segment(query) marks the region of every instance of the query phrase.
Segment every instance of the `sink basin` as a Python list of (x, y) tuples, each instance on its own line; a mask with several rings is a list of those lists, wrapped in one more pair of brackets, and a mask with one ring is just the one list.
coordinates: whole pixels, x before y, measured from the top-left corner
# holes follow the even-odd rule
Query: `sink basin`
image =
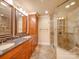
[(30, 36), (26, 36), (22, 38), (28, 39), (29, 38), (33, 38)]
[(4, 43), (0, 45), (0, 50), (4, 50), (9, 48), (15, 45), (14, 41), (13, 43)]

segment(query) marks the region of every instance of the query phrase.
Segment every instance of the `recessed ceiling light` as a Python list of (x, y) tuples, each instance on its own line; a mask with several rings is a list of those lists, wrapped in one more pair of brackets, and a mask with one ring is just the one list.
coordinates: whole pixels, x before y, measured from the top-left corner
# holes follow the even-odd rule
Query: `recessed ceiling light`
[(8, 6), (3, 2), (0, 3), (4, 6)]
[(70, 6), (71, 5), (67, 5), (66, 7), (65, 5), (65, 8), (69, 8)]
[(48, 11), (46, 9), (45, 14), (48, 14)]
[(4, 16), (4, 14), (0, 14), (0, 16)]
[(70, 5), (75, 5), (77, 3), (75, 2), (71, 2)]
[(64, 17), (61, 17), (61, 19), (64, 19)]

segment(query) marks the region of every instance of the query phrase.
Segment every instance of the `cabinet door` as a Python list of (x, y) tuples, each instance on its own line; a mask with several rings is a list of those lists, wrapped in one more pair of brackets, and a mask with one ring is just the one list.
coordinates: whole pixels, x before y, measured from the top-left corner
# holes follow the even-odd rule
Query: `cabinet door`
[(36, 20), (37, 20), (35, 15), (30, 15), (29, 18), (29, 30), (30, 34), (36, 34), (37, 30), (35, 29), (37, 28), (36, 25), (37, 27)]
[(27, 47), (28, 45), (27, 49), (28, 47), (28, 57), (30, 58), (32, 54), (32, 40), (29, 41)]
[[(23, 48), (24, 44), (23, 44), (19, 46), (15, 49), (18, 50), (10, 59), (25, 59), (26, 58), (25, 55), (25, 49)], [(15, 52), (15, 51), (14, 50), (14, 52)]]
[(19, 54), (17, 54), (15, 55), (10, 59), (22, 59), (21, 55)]
[(35, 42), (32, 36), (32, 51), (33, 53), (34, 49)]
[(23, 24), (22, 22), (23, 29), (22, 29), (25, 34), (27, 31), (27, 18), (28, 17), (24, 16), (22, 18)]
[(25, 54), (26, 59), (29, 59), (32, 53), (32, 47), (31, 46), (32, 40), (28, 40), (25, 44), (24, 46)]
[(32, 53), (34, 51), (36, 46), (37, 46), (38, 40), (37, 39), (37, 35), (32, 35)]
[(14, 55), (13, 54), (13, 58), (12, 56), (11, 59), (26, 59), (25, 51), (23, 50), (21, 50)]

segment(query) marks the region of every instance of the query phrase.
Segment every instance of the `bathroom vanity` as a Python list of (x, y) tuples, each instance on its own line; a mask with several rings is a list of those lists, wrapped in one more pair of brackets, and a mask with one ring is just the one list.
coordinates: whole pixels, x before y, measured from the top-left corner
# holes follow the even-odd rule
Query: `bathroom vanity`
[[(10, 45), (10, 47), (9, 48), (7, 48), (3, 46), (3, 47), (7, 49), (2, 49), (2, 50), (0, 50), (0, 59), (29, 59), (32, 54), (32, 53), (37, 45), (36, 41), (38, 41), (36, 40), (36, 35), (33, 35), (33, 36), (26, 36), (26, 37), (18, 38), (18, 39), (15, 39), (13, 41), (12, 40), (7, 43)], [(9, 44), (10, 42), (11, 44)], [(0, 47), (1, 47), (1, 44)], [(13, 42), (13, 43), (12, 43)], [(11, 46), (12, 45), (12, 46)], [(1, 52), (2, 51), (2, 52)]]
[(1, 9), (0, 7), (0, 59), (29, 59), (35, 49), (36, 45), (37, 47), (38, 41), (38, 22), (36, 14), (31, 14), (27, 16), (25, 15), (21, 12), (15, 8), (4, 1), (0, 1), (1, 4), (0, 5)]

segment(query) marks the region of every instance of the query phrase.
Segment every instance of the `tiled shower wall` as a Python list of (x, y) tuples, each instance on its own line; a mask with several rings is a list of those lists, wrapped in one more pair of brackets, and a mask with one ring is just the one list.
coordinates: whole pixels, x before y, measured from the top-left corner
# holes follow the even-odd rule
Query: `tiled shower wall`
[(68, 14), (68, 33), (70, 41), (74, 44), (71, 45), (79, 45), (79, 8), (76, 9)]
[(6, 34), (11, 32), (11, 23), (10, 19), (6, 18), (8, 17), (0, 16), (0, 34), (3, 35), (1, 34)]
[[(11, 21), (12, 20), (8, 19), (8, 17), (0, 16), (0, 42), (7, 40), (7, 39), (4, 38), (5, 36), (8, 37), (10, 36), (11, 30)], [(7, 34), (9, 35), (6, 35)]]
[(50, 36), (51, 42), (50, 40), (52, 47), (54, 43), (54, 25), (53, 21), (54, 23), (53, 19), (53, 17), (50, 21)]

